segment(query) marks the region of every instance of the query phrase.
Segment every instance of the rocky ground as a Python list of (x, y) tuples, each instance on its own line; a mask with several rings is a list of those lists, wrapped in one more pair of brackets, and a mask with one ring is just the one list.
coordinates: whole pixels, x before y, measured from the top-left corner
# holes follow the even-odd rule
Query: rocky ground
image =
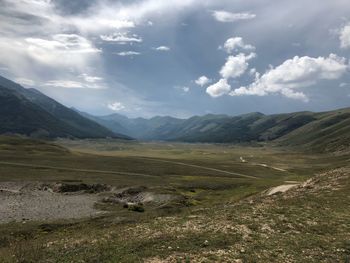
[(169, 194), (156, 194), (150, 191), (145, 187), (132, 187), (120, 189), (116, 189), (110, 186), (98, 184), (92, 185), (81, 183), (55, 183), (33, 182), (0, 182), (0, 223), (38, 221), (47, 222), (64, 219), (70, 219), (89, 218), (99, 216), (108, 212), (96, 209), (96, 204), (107, 204), (122, 205), (126, 208), (141, 210), (144, 204), (156, 204), (161, 205), (174, 200), (183, 200), (183, 197)]
[[(206, 207), (194, 207), (183, 213), (158, 216), (139, 220), (130, 218), (122, 223), (111, 216), (104, 217), (69, 226), (52, 226), (50, 235), (40, 232), (33, 233), (34, 239), (25, 240), (25, 249), (16, 243), (13, 251), (4, 251), (2, 255), (15, 255), (7, 262), (145, 262), (149, 263), (168, 262), (242, 262), (282, 262), (286, 263), (311, 262), (316, 263), (350, 262), (350, 168), (342, 168), (320, 174), (298, 185), (291, 181), (292, 187), (282, 187), (270, 189), (236, 202), (227, 202)], [(26, 189), (32, 189), (33, 185), (2, 184), (2, 195), (20, 198), (20, 193), (31, 198), (29, 202), (34, 202), (34, 212), (29, 212), (25, 216), (40, 214), (35, 207), (42, 207), (63, 202), (58, 198), (63, 198), (67, 210), (74, 197), (89, 200), (90, 203), (80, 203), (84, 212), (89, 216), (97, 212), (91, 206), (98, 196), (100, 202), (113, 205), (125, 205), (130, 206), (151, 200), (159, 204), (170, 197), (166, 194), (154, 194), (149, 189), (141, 187), (109, 190), (101, 193), (94, 193), (102, 187), (78, 186), (79, 194), (66, 193), (67, 186), (52, 187), (42, 184), (26, 195)], [(38, 197), (38, 191), (44, 191), (45, 200), (49, 198), (53, 204), (42, 201), (44, 197), (34, 199), (31, 195)], [(12, 236), (3, 241), (4, 246), (11, 241)], [(27, 212), (31, 209), (21, 205)], [(29, 258), (33, 261), (20, 261)]]
[[(176, 237), (184, 235), (197, 235), (201, 233), (212, 233), (212, 237), (219, 236), (226, 240), (228, 245), (224, 248), (216, 249), (204, 249), (216, 245), (217, 240), (210, 241), (210, 234), (207, 240), (203, 241), (201, 251), (189, 253), (175, 253), (165, 258), (154, 257), (145, 261), (149, 263), (166, 262), (212, 262), (344, 262), (350, 262), (350, 168), (341, 168), (318, 175), (302, 184), (277, 187), (241, 201), (235, 204), (227, 204), (222, 207), (217, 207), (214, 214), (209, 211), (200, 211), (184, 220), (182, 224), (178, 224), (178, 219), (174, 218), (160, 219), (159, 224), (163, 226), (163, 231), (166, 231)], [(161, 235), (160, 230), (152, 235)], [(233, 237), (237, 238), (234, 242), (230, 241)], [(139, 232), (147, 232), (146, 228)], [(171, 246), (170, 250), (177, 250)]]
[(55, 191), (51, 188), (45, 186), (41, 183), (35, 182), (4, 182), (0, 184), (0, 223), (16, 222), (37, 221), (43, 221), (65, 219), (72, 219), (99, 216), (103, 212), (94, 208), (94, 204), (100, 199), (96, 194), (90, 194), (83, 192), (72, 194), (66, 194)]

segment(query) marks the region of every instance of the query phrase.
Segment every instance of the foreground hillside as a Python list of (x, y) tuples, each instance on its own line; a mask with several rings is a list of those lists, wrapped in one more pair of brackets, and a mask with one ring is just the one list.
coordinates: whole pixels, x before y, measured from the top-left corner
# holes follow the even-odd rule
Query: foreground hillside
[[(43, 224), (38, 231), (31, 233), (29, 227), (20, 234), (10, 226), (5, 232), (14, 231), (16, 236), (29, 235), (33, 241), (23, 241), (14, 247), (15, 258), (25, 260), (20, 262), (167, 262), (333, 262), (348, 262), (350, 258), (350, 245), (349, 240), (350, 230), (349, 213), (350, 199), (348, 194), (350, 190), (350, 169), (342, 168), (321, 174), (285, 192), (269, 196), (267, 191), (242, 200), (237, 203), (225, 203), (193, 210), (177, 215), (159, 216), (149, 220), (132, 219), (128, 222), (103, 220), (88, 221), (65, 226), (61, 225)], [(6, 262), (13, 262), (9, 255)]]
[(106, 128), (84, 117), (34, 89), (26, 89), (19, 85), (11, 81), (0, 76), (0, 121), (1, 123), (0, 134), (9, 133), (14, 133), (37, 137), (66, 137), (89, 138), (98, 138), (113, 137), (128, 138), (127, 136), (117, 135)]
[(0, 137), (0, 223), (0, 262), (347, 262), (350, 255), (349, 239), (350, 231), (349, 213), (350, 169), (348, 165), (349, 156), (329, 153), (313, 154), (267, 146), (259, 147), (247, 147), (228, 145), (123, 142), (112, 140), (58, 140), (57, 144), (9, 137)]

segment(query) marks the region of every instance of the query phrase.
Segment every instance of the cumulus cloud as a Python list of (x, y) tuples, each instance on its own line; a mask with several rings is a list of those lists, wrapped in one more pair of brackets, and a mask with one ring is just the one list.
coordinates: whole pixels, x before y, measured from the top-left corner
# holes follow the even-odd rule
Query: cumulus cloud
[(195, 81), (196, 84), (202, 87), (203, 87), (208, 84), (211, 83), (211, 79), (210, 79), (205, 76), (202, 76), (200, 77), (196, 80)]
[(256, 56), (255, 52), (248, 55), (241, 53), (236, 56), (229, 56), (225, 64), (222, 68), (220, 72), (221, 76), (226, 79), (239, 77), (245, 73), (249, 66), (249, 65), (248, 61), (256, 57)]
[(102, 40), (109, 42), (116, 42), (120, 44), (124, 44), (132, 42), (139, 43), (143, 42), (142, 38), (141, 38), (135, 34), (134, 34), (131, 36), (130, 36), (126, 33), (113, 33), (115, 34), (107, 35), (102, 35), (100, 36)]
[(350, 48), (350, 24), (349, 24), (345, 26), (340, 30), (340, 37), (339, 35), (340, 40), (341, 48)]
[(206, 89), (206, 91), (210, 96), (215, 98), (228, 94), (231, 90), (231, 86), (227, 83), (227, 79), (220, 79), (218, 82), (210, 86)]
[(136, 56), (141, 54), (141, 53), (133, 51), (126, 51), (122, 52), (116, 53), (117, 55), (122, 56)]
[(314, 58), (306, 56), (302, 57), (295, 57), (286, 61), (277, 67), (271, 69), (261, 76), (257, 75), (256, 81), (247, 87), (242, 87), (234, 90), (229, 94), (232, 96), (253, 95), (264, 96), (271, 94), (280, 94), (286, 97), (307, 102), (309, 99), (304, 93), (298, 90), (298, 89), (311, 86), (315, 84), (320, 80), (332, 80), (340, 78), (347, 70), (348, 66), (345, 58), (339, 57), (331, 53), (328, 57), (322, 57)]
[(155, 49), (153, 50), (160, 51), (170, 51), (170, 47), (164, 46), (160, 46), (152, 49)]
[[(247, 55), (243, 53), (239, 53), (238, 55), (234, 56), (232, 55), (228, 56), (226, 62), (222, 67), (220, 71), (221, 79), (216, 83), (208, 87), (206, 91), (210, 96), (214, 98), (229, 94), (231, 91), (231, 87), (227, 81), (232, 78), (237, 78), (241, 76), (248, 70), (249, 66), (249, 61), (257, 56), (254, 52)], [(245, 44), (242, 38), (237, 37), (235, 38), (231, 38), (226, 41), (224, 47), (228, 54), (239, 49), (248, 50), (256, 49), (251, 45)], [(195, 82), (199, 85), (203, 84), (207, 82), (208, 78), (203, 76)], [(255, 70), (250, 70), (250, 74), (257, 74)]]
[(225, 48), (226, 52), (230, 54), (231, 53), (234, 51), (243, 50), (254, 50), (255, 48), (254, 46), (247, 44), (246, 45), (241, 37), (232, 37), (234, 38), (230, 38), (225, 42), (224, 46), (224, 50)]
[(116, 111), (120, 111), (125, 110), (126, 107), (120, 102), (112, 102), (114, 103), (110, 103), (106, 106), (111, 110)]
[(217, 21), (225, 23), (231, 22), (235, 22), (241, 20), (246, 20), (253, 19), (257, 16), (256, 15), (248, 12), (242, 13), (233, 13), (221, 10), (217, 11), (215, 11), (213, 12), (213, 16)]

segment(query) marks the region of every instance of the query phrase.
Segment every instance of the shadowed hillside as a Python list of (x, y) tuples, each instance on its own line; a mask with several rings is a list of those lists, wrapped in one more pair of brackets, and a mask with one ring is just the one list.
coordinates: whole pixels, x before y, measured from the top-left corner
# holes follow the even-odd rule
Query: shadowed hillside
[(48, 137), (66, 137), (89, 138), (99, 138), (112, 137), (129, 138), (126, 136), (118, 135), (104, 127), (84, 117), (34, 89), (26, 89), (19, 85), (11, 81), (0, 76), (0, 116), (1, 124), (0, 133), (17, 133), (31, 136)]

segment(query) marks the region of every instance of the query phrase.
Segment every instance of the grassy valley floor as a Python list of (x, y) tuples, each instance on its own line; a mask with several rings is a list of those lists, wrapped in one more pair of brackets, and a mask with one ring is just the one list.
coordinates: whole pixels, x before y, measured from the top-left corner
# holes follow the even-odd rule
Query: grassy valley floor
[[(329, 154), (305, 153), (292, 149), (273, 147), (269, 145), (245, 146), (233, 145), (148, 143), (128, 142), (112, 140), (56, 141), (55, 144), (11, 137), (0, 137), (0, 191), (8, 198), (26, 198), (25, 189), (35, 186), (33, 194), (61, 198), (69, 205), (72, 200), (83, 200), (90, 213), (72, 217), (60, 217), (60, 211), (67, 211), (67, 207), (56, 206), (54, 215), (36, 219), (16, 217), (0, 225), (0, 262), (348, 262), (350, 258), (350, 181), (349, 156), (345, 154)], [(90, 187), (73, 193), (55, 192), (55, 188), (67, 185)], [(142, 208), (120, 203), (121, 199), (126, 202), (137, 202)], [(4, 203), (3, 197), (0, 202), (0, 209), (13, 209)], [(108, 190), (96, 191), (96, 185), (108, 186)], [(14, 188), (10, 185), (23, 184), (27, 187)], [(33, 209), (39, 209), (42, 204), (33, 204)]]

